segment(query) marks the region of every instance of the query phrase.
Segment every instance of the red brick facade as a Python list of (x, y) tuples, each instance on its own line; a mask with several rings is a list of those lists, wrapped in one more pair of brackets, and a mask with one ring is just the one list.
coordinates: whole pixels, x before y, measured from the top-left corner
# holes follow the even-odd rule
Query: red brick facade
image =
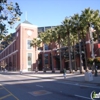
[[(36, 56), (37, 56), (35, 61), (35, 49), (32, 47), (33, 48), (28, 47), (28, 40), (32, 40), (33, 38), (37, 38), (38, 36), (38, 31), (37, 26), (36, 26), (29, 24), (21, 23), (16, 29), (16, 37), (14, 41), (0, 53), (0, 65), (4, 67), (7, 66), (9, 70), (21, 70), (25, 71), (34, 70), (36, 68), (36, 64), (37, 65), (39, 70), (43, 70), (44, 66), (43, 68), (44, 59), (42, 58), (44, 58), (43, 51), (39, 53), (40, 52), (36, 52), (37, 53)], [(49, 50), (45, 50), (45, 54), (47, 54), (46, 60), (47, 58), (47, 63), (44, 65), (46, 66), (48, 70), (52, 70), (52, 64), (51, 55), (51, 51), (52, 51), (53, 57), (53, 62), (54, 68), (60, 70), (60, 65), (59, 56), (57, 57), (55, 59), (55, 56), (57, 56), (57, 50)], [(87, 33), (86, 38), (86, 52), (87, 58), (91, 57), (91, 52), (89, 33)], [(96, 55), (96, 56), (100, 56), (100, 50), (98, 48), (98, 43), (95, 42), (94, 47), (94, 51)], [(62, 67), (68, 68), (69, 66), (69, 62), (67, 61), (62, 57)], [(72, 61), (72, 62), (74, 66), (76, 61), (76, 66), (78, 67), (80, 66), (79, 61), (80, 63), (79, 58), (80, 57), (76, 56), (75, 61)], [(49, 45), (49, 48), (56, 49), (54, 48), (58, 48), (56, 44), (54, 42), (53, 45)], [(31, 32), (31, 33), (29, 32), (30, 30)], [(31, 49), (28, 49), (29, 48)], [(36, 63), (37, 61), (37, 64)]]

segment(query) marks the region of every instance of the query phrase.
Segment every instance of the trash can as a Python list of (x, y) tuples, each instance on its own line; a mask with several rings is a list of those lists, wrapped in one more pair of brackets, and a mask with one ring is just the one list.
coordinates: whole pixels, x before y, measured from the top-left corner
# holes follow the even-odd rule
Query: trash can
[(91, 72), (86, 72), (85, 75), (85, 81), (93, 81), (93, 76)]

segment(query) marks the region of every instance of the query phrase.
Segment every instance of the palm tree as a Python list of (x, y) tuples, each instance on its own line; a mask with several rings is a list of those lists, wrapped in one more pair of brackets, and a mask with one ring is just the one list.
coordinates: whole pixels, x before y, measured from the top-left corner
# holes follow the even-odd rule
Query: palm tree
[(56, 43), (57, 39), (57, 33), (56, 33), (54, 28), (50, 29), (49, 29), (45, 31), (45, 32), (40, 34), (40, 37), (44, 45), (45, 44), (49, 45), (50, 43), (51, 47), (50, 50), (51, 48), (51, 53), (52, 67), (52, 72), (54, 73), (55, 72), (54, 68), (53, 57), (53, 44)]
[(68, 36), (68, 45), (69, 57), (69, 63), (70, 73), (72, 73), (72, 69), (71, 56), (71, 49), (70, 44), (71, 46), (70, 41), (70, 34), (72, 30), (72, 19), (70, 18), (71, 19), (67, 18), (62, 22), (62, 23), (65, 28), (66, 32), (65, 36)]
[(80, 18), (79, 14), (75, 14), (72, 18), (73, 28), (74, 32), (77, 33), (78, 37), (79, 48), (80, 60), (80, 73), (83, 73), (83, 62), (82, 58), (81, 45), (81, 40), (82, 42), (81, 35), (81, 30), (82, 30), (81, 26), (82, 28), (81, 23), (81, 16)]
[(35, 69), (37, 73), (38, 68), (37, 67), (38, 67), (37, 64), (37, 60), (36, 56), (37, 52), (36, 54), (37, 50), (37, 47), (40, 47), (41, 41), (41, 39), (35, 38), (33, 38), (32, 42), (31, 40), (30, 47), (31, 45), (34, 49), (35, 47), (35, 58), (36, 64), (36, 69)]
[(56, 31), (55, 33), (55, 29), (49, 29), (48, 31), (47, 29), (48, 42), (51, 46), (50, 45), (51, 49), (50, 47), (51, 51), (51, 55), (52, 65), (52, 72), (54, 73), (55, 72), (54, 67), (53, 54), (53, 47), (54, 49), (53, 44), (56, 44), (57, 36)]
[(43, 47), (43, 64), (44, 72), (46, 72), (45, 63), (45, 44), (47, 44), (48, 46), (49, 42), (49, 37), (47, 36), (49, 36), (47, 31), (40, 33), (40, 35), (39, 36), (42, 41)]
[[(83, 29), (89, 31), (89, 26), (90, 28), (89, 24), (91, 23), (92, 26), (97, 29), (97, 33), (100, 28), (100, 22), (99, 24), (100, 20), (100, 15), (99, 10), (92, 10), (89, 8), (85, 9), (83, 12), (82, 10), (81, 19), (82, 19), (81, 22), (83, 23), (81, 23), (85, 29)], [(95, 67), (94, 62), (92, 67), (94, 71), (94, 65)], [(93, 48), (92, 46), (92, 52), (93, 50), (94, 46)], [(85, 33), (84, 31), (83, 33)], [(93, 41), (93, 40), (92, 39), (92, 41)], [(93, 42), (92, 43), (93, 45)]]
[[(93, 22), (94, 26), (95, 24), (94, 28), (94, 30), (95, 28), (98, 33), (96, 34), (100, 35), (100, 31), (99, 33), (100, 27), (100, 22), (99, 24), (100, 20), (100, 14), (99, 10), (96, 10), (95, 13), (95, 17), (94, 15), (95, 19)], [(98, 37), (99, 39), (99, 36)]]
[(70, 36), (71, 43), (71, 47), (73, 50), (72, 51), (74, 60), (74, 64), (75, 68), (74, 66), (76, 72), (77, 69), (76, 66), (76, 53), (75, 49), (77, 49), (75, 47), (76, 43), (78, 40), (77, 35), (73, 32), (75, 31), (73, 31)]
[(62, 41), (63, 39), (64, 41), (65, 37), (64, 30), (65, 32), (63, 25), (60, 26), (57, 26), (55, 29), (55, 30), (57, 37), (57, 42), (59, 46), (59, 51), (60, 63), (60, 72), (62, 72), (63, 71), (62, 66), (62, 54), (61, 47), (62, 43), (61, 45)]
[(88, 23), (89, 23), (92, 16), (91, 14), (93, 13), (92, 9), (91, 12), (89, 7), (87, 10), (86, 8), (83, 12), (82, 10), (82, 14), (80, 16), (80, 21), (81, 31), (80, 32), (82, 36), (81, 35), (83, 44), (84, 53), (85, 63), (86, 69), (84, 70), (88, 71), (87, 60), (85, 46), (86, 48), (85, 43), (85, 37), (88, 31), (89, 27), (88, 28)]

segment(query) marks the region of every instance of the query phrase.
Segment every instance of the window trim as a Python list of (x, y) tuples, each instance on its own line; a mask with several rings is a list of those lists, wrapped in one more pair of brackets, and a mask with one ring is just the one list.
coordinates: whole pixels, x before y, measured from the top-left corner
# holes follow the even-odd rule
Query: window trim
[(31, 53), (32, 55), (32, 62), (31, 66), (33, 63), (33, 53), (31, 52), (27, 52), (26, 63), (27, 67), (27, 71), (29, 67), (30, 69), (31, 67), (32, 66), (28, 67), (29, 66), (28, 63), (28, 54)]
[(30, 39), (26, 39), (26, 50), (32, 50), (33, 50), (33, 47), (32, 47), (29, 49), (28, 48), (28, 40), (33, 41)]

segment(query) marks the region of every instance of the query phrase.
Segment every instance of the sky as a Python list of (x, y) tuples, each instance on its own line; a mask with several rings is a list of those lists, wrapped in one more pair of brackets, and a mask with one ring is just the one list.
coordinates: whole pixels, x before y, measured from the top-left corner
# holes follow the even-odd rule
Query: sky
[(96, 9), (100, 10), (100, 0), (10, 0), (8, 1), (17, 2), (19, 4), (20, 8), (23, 13), (21, 17), (21, 21), (14, 26), (14, 28), (9, 30), (9, 32), (14, 32), (15, 30), (15, 28), (18, 24), (23, 22), (24, 20), (25, 22), (26, 16), (26, 11), (27, 13), (27, 20), (33, 24), (33, 25), (37, 25), (38, 27), (47, 26), (51, 26), (60, 25), (61, 23), (65, 18), (65, 17), (69, 17), (72, 16), (77, 13), (80, 14), (82, 13), (80, 12), (86, 8), (90, 7), (91, 9), (98, 10)]

